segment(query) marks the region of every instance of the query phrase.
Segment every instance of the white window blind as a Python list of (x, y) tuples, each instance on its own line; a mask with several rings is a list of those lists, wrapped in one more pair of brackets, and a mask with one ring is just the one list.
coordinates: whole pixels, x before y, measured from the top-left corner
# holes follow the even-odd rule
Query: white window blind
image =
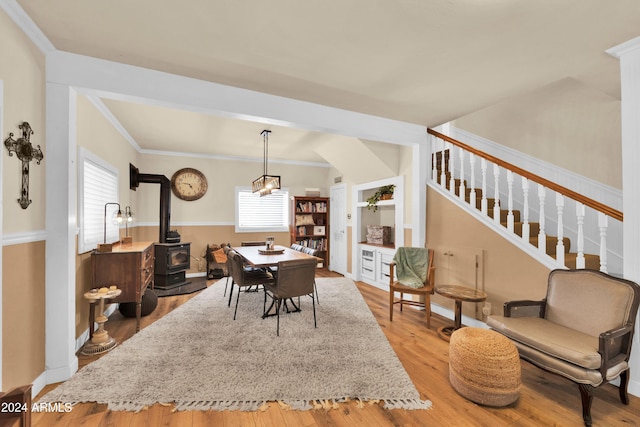
[(249, 187), (236, 187), (236, 232), (275, 232), (288, 231), (288, 224), (289, 220), (288, 211), (288, 190), (282, 189), (269, 195), (261, 197), (257, 193), (253, 193)]
[[(78, 246), (79, 254), (95, 249), (98, 243), (104, 243), (105, 207), (106, 203), (118, 203), (118, 170), (86, 150), (80, 148), (79, 165), (79, 238)], [(109, 204), (107, 208), (106, 219), (106, 243), (111, 243), (119, 240), (119, 225), (113, 221), (119, 205)]]

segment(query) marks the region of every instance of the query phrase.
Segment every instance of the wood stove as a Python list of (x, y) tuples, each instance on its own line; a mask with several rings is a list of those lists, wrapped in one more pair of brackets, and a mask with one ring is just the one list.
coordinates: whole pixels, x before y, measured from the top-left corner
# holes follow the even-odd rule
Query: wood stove
[(170, 230), (171, 196), (170, 181), (165, 175), (149, 174), (141, 174), (136, 167), (130, 164), (130, 189), (135, 191), (140, 183), (147, 183), (160, 184), (159, 242), (155, 244), (154, 287), (163, 290), (172, 289), (190, 283), (186, 278), (186, 271), (190, 266), (190, 243), (181, 243), (179, 233), (175, 230)]
[(155, 243), (155, 275), (154, 279), (156, 288), (165, 290), (184, 285), (189, 283), (186, 279), (185, 271), (190, 267), (190, 243)]

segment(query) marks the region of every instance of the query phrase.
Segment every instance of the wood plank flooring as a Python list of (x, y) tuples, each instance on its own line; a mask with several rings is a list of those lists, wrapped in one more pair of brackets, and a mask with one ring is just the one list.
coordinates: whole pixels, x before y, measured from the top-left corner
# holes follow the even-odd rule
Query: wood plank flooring
[[(426, 328), (423, 312), (410, 309), (395, 313), (393, 322), (388, 321), (388, 293), (363, 283), (356, 283), (388, 339), (423, 398), (433, 401), (433, 409), (421, 411), (387, 410), (378, 404), (366, 404), (362, 409), (354, 402), (340, 404), (337, 410), (287, 411), (273, 403), (263, 412), (217, 411), (175, 411), (169, 406), (155, 405), (138, 413), (108, 411), (106, 406), (92, 403), (78, 404), (70, 413), (35, 413), (32, 417), (32, 426), (39, 427), (85, 426), (89, 427), (124, 426), (134, 427), (153, 426), (285, 426), (289, 427), (312, 426), (348, 427), (353, 426), (583, 426), (578, 387), (570, 381), (542, 370), (526, 362), (522, 362), (522, 387), (519, 400), (513, 405), (502, 408), (483, 407), (467, 400), (456, 393), (448, 382), (448, 343), (437, 337), (436, 330), (439, 326), (451, 324), (451, 320), (433, 315), (431, 329)], [(619, 400), (617, 387), (608, 384), (595, 389), (592, 412), (593, 426), (640, 426), (640, 398), (630, 395), (630, 406), (623, 405)], [(117, 310), (105, 326), (120, 343), (135, 333), (135, 319), (123, 318)], [(160, 298), (158, 308), (150, 315), (141, 319), (143, 328), (193, 297), (197, 294)], [(80, 368), (100, 356), (79, 356)], [(323, 277), (338, 276), (325, 270), (320, 270), (317, 275)], [(48, 385), (39, 395), (45, 394), (57, 385)], [(320, 318), (318, 328), (323, 326)]]

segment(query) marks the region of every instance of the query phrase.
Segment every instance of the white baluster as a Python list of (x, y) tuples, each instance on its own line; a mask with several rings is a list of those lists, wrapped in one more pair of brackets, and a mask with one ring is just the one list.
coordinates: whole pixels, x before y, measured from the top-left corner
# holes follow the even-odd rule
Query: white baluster
[(540, 227), (538, 237), (538, 248), (542, 253), (546, 254), (546, 245), (545, 222), (545, 204), (546, 190), (544, 186), (538, 183), (539, 214), (539, 223)]
[(454, 152), (457, 148), (456, 147), (452, 145), (450, 149), (449, 162), (450, 181), (449, 182), (449, 191), (453, 194), (455, 194), (455, 156)]
[(577, 228), (577, 248), (576, 269), (585, 269), (584, 244), (584, 225), (585, 209), (585, 205), (581, 203), (576, 201), (576, 206)]
[(507, 224), (507, 228), (512, 234), (514, 231), (514, 225), (513, 202), (513, 186), (514, 176), (512, 171), (508, 170), (507, 171), (508, 198), (508, 205)]
[(565, 266), (565, 250), (563, 240), (563, 235), (564, 229), (563, 222), (563, 218), (564, 198), (562, 194), (556, 193), (557, 222), (557, 235), (556, 256), (556, 260), (560, 266)]
[(475, 209), (477, 209), (476, 197), (475, 182), (475, 156), (473, 153), (469, 153), (470, 171), (470, 183), (471, 187), (470, 191), (469, 202), (473, 207)]
[(522, 239), (529, 243), (530, 239), (530, 235), (529, 212), (529, 202), (528, 197), (529, 185), (529, 181), (524, 177), (522, 177), (523, 202), (522, 219)]
[(481, 158), (482, 185), (481, 211), (483, 215), (488, 215), (488, 202), (486, 197), (487, 191), (486, 177), (487, 173), (487, 162), (485, 158)]
[(608, 222), (608, 217), (599, 211), (598, 216), (598, 225), (600, 232), (600, 271), (606, 273), (607, 273), (607, 246), (606, 241)]
[(459, 148), (460, 168), (460, 180), (459, 193), (459, 197), (463, 202), (465, 199), (466, 188), (465, 185), (464, 162), (464, 150), (461, 148)]
[(500, 222), (500, 212), (499, 189), (499, 183), (500, 169), (498, 165), (494, 164), (493, 166), (494, 182), (495, 187), (494, 190), (494, 205), (493, 216), (494, 222)]
[(437, 182), (437, 176), (438, 162), (437, 158), (438, 148), (437, 146), (439, 139), (432, 135), (431, 142), (432, 140), (431, 149), (431, 160), (432, 158), (431, 167), (431, 179), (435, 185)]

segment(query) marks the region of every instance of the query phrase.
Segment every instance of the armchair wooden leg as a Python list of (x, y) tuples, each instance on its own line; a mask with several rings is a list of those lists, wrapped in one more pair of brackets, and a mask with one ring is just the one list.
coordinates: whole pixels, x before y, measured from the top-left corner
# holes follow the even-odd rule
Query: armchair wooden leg
[(629, 403), (628, 391), (629, 375), (629, 369), (627, 369), (627, 370), (621, 373), (620, 378), (619, 395), (622, 403), (626, 405), (630, 404)]
[(390, 299), (389, 303), (390, 315), (390, 321), (393, 321), (393, 315), (394, 297), (394, 292), (395, 291), (391, 290), (389, 292)]
[(430, 301), (430, 296), (428, 295), (426, 295), (425, 300), (425, 313), (427, 317), (427, 328), (430, 329), (431, 312)]
[(592, 426), (592, 421), (590, 412), (593, 399), (592, 386), (585, 384), (578, 384), (581, 396), (583, 413), (583, 419), (586, 426)]

